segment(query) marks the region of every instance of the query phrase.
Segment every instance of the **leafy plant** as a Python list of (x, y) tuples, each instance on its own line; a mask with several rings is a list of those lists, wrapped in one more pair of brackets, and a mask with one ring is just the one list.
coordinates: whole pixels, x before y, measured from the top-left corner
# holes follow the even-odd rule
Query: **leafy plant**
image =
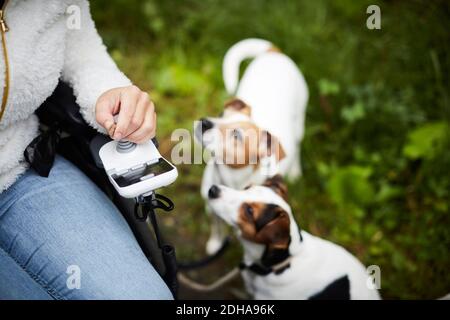
[(403, 150), (403, 154), (408, 158), (414, 160), (421, 158), (426, 159), (433, 159), (441, 149), (446, 141), (449, 137), (449, 128), (447, 122), (440, 122), (428, 123), (408, 133), (408, 141)]

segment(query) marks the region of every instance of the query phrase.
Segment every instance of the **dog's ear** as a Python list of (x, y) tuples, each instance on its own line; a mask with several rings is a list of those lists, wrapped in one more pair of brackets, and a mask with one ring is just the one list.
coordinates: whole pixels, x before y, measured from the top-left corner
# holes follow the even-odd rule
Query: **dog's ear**
[(226, 102), (224, 106), (225, 110), (231, 110), (242, 113), (248, 116), (252, 115), (251, 114), (251, 107), (248, 105), (243, 101), (237, 98), (234, 98)]
[(284, 150), (282, 146), (277, 137), (265, 130), (261, 130), (260, 134), (259, 153), (259, 158), (270, 157), (274, 156), (277, 162), (283, 159), (286, 155)]
[(260, 216), (255, 219), (255, 225), (256, 233), (255, 238), (256, 242), (267, 245), (271, 247), (278, 247), (278, 248), (289, 245), (290, 233), (290, 221), (288, 213), (284, 209), (277, 205), (271, 204), (267, 204), (264, 208)]
[(287, 186), (284, 181), (282, 175), (278, 174), (268, 179), (263, 183), (263, 186), (269, 187), (271, 189), (279, 195), (285, 200), (287, 201), (288, 194), (288, 190)]
[(289, 246), (290, 234), (290, 219), (288, 213), (281, 207), (275, 204), (269, 204), (261, 202), (243, 203), (239, 210), (238, 225), (241, 231), (241, 236), (248, 241), (266, 245), (273, 248), (281, 248)]

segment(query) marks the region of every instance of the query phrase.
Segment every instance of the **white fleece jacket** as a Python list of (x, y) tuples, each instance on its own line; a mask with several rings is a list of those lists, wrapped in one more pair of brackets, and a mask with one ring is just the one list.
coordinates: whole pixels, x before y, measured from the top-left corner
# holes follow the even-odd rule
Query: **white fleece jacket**
[[(0, 122), (0, 192), (6, 190), (27, 168), (23, 155), (25, 148), (38, 135), (38, 120), (34, 112), (54, 90), (60, 78), (68, 82), (73, 88), (85, 120), (96, 129), (103, 132), (95, 120), (95, 104), (98, 97), (107, 90), (116, 87), (130, 85), (130, 81), (117, 67), (109, 55), (98, 34), (90, 14), (88, 0), (9, 0), (6, 6), (4, 17), (9, 29), (6, 33), (6, 44), (9, 58), (10, 78), (9, 94), (5, 112)], [(71, 5), (77, 5), (80, 9), (80, 29), (69, 29), (67, 20), (74, 15), (66, 9)], [(5, 58), (0, 50), (0, 103), (2, 98), (5, 81)]]

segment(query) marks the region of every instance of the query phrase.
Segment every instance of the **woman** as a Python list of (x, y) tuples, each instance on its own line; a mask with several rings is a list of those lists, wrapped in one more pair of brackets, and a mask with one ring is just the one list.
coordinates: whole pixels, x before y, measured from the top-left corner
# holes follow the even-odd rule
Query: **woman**
[(2, 103), (0, 109), (0, 299), (171, 299), (171, 293), (143, 254), (124, 219), (107, 197), (72, 164), (58, 156), (48, 178), (41, 177), (26, 165), (23, 156), (25, 148), (38, 135), (38, 120), (33, 113), (54, 90), (60, 78), (72, 86), (83, 116), (88, 123), (99, 131), (106, 133), (114, 124), (113, 116), (118, 114), (117, 126), (112, 134), (114, 139), (124, 139), (139, 143), (146, 141), (155, 135), (156, 117), (153, 104), (146, 93), (131, 84), (130, 80), (120, 72), (108, 54), (96, 30), (90, 14), (88, 1), (84, 0), (11, 0), (1, 2), (0, 22), (2, 37), (2, 51), (0, 55), (0, 94)]

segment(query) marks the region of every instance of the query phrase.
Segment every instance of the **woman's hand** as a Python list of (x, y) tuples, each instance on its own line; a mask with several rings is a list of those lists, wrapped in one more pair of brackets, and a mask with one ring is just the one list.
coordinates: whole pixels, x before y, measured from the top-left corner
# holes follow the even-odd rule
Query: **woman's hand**
[[(98, 98), (95, 109), (96, 117), (96, 121), (107, 130), (112, 139), (118, 140), (123, 139), (133, 142), (140, 143), (147, 141), (155, 136), (156, 126), (156, 118), (155, 107), (148, 94), (142, 91), (138, 87), (134, 86), (121, 87), (112, 89), (105, 92)], [(115, 125), (114, 116), (118, 114), (118, 119)]]

